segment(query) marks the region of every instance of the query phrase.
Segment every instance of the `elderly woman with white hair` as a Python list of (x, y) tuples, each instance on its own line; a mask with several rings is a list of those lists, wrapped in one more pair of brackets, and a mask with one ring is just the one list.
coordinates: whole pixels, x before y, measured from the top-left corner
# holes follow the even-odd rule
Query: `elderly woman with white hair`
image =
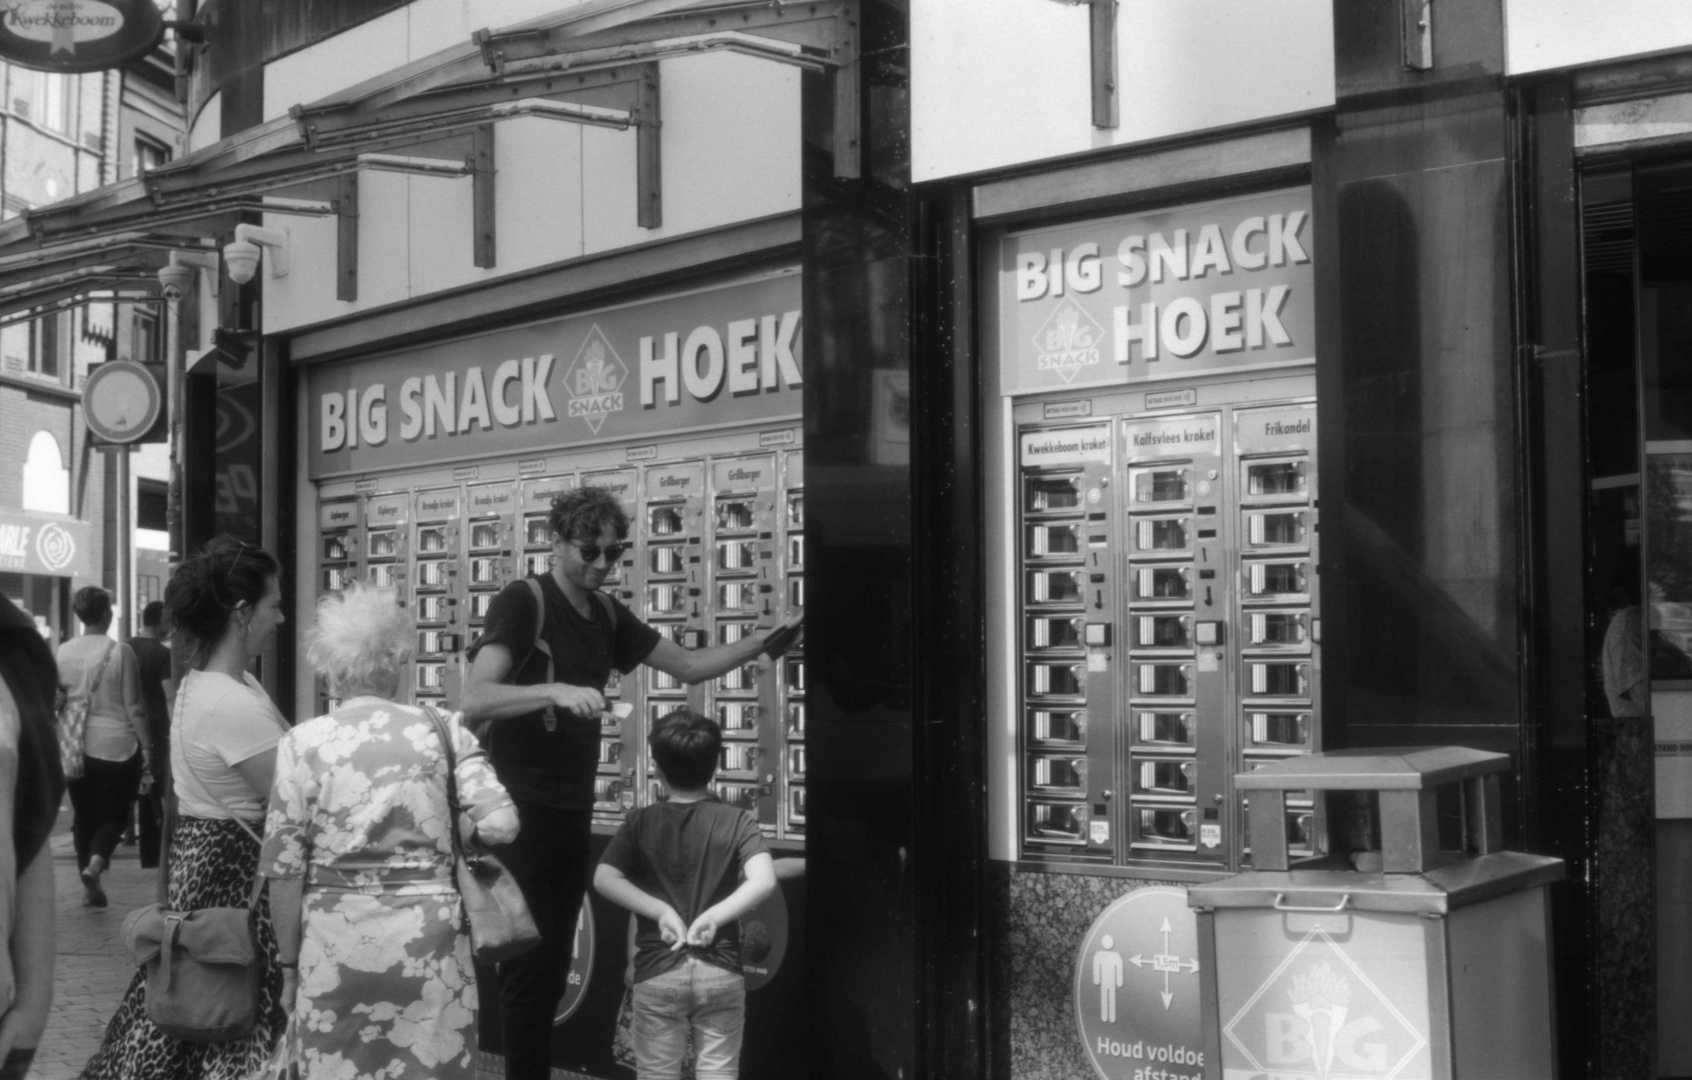
[(271, 906), (284, 976), (283, 1001), (295, 1009), (303, 1075), (348, 1079), (475, 1078), (477, 997), (467, 918), (455, 892), (450, 828), (457, 826), (489, 843), (507, 843), (517, 835), (517, 813), (475, 739), (454, 715), (443, 717), (456, 754), (458, 794), (467, 822), (449, 822), (446, 749), (427, 710), (394, 701), (417, 634), (414, 625), (391, 591), (358, 585), (320, 600), (306, 654), (340, 703), (331, 713), (299, 724), (279, 744), (260, 867), (270, 883)]

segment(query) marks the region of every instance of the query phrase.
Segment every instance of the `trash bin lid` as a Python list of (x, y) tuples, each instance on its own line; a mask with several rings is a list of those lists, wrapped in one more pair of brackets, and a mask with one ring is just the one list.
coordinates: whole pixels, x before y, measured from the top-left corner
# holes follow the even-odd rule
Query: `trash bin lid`
[(1461, 747), (1417, 747), (1407, 748), (1335, 750), (1269, 762), (1234, 778), (1237, 790), (1425, 790), (1464, 779), (1505, 771), (1509, 765), (1509, 755)]
[(1214, 882), (1191, 885), (1188, 905), (1201, 910), (1253, 908), (1309, 913), (1339, 913), (1347, 910), (1427, 915), (1440, 915), (1502, 895), (1550, 884), (1565, 877), (1566, 866), (1560, 859), (1517, 852), (1501, 852), (1463, 860), (1421, 873), (1356, 872), (1333, 865), (1284, 871), (1249, 871)]

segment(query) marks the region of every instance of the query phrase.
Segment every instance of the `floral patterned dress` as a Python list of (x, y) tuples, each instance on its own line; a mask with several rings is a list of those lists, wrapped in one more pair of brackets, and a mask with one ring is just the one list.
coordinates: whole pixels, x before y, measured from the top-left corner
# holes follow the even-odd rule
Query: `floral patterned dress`
[[(350, 699), (333, 713), (300, 724), (280, 742), (260, 869), (268, 878), (305, 878), (296, 1009), (304, 1075), (342, 1080), (425, 1078), (474, 1080), (477, 998), (467, 924), (452, 876), (452, 853), (445, 786), (446, 761), (436, 727), (422, 710), (371, 697)], [(454, 714), (446, 720), (457, 753), (459, 798), (474, 821), (511, 802), (478, 745)]]

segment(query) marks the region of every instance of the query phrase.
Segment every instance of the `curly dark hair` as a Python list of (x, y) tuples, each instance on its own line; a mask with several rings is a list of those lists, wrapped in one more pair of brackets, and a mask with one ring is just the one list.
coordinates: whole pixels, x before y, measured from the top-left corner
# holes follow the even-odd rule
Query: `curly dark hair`
[(622, 505), (609, 489), (591, 484), (556, 495), (552, 502), (549, 515), (549, 526), (554, 535), (567, 541), (594, 542), (600, 537), (606, 525), (612, 526), (618, 539), (627, 539), (631, 523)]
[(72, 608), (77, 618), (86, 625), (91, 627), (102, 626), (108, 623), (111, 618), (113, 605), (111, 595), (100, 586), (84, 586), (73, 595)]
[(270, 578), (279, 576), (281, 567), (276, 558), (260, 547), (225, 535), (213, 539), (198, 553), (187, 558), (175, 569), (164, 595), (166, 635), (182, 635), (188, 646), (191, 667), (200, 668), (229, 629), (234, 612), (243, 603), (254, 608), (265, 596)]

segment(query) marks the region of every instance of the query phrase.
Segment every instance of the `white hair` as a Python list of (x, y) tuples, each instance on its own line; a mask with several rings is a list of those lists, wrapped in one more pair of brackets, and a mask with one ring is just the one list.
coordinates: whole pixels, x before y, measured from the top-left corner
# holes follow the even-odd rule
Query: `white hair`
[(397, 603), (395, 590), (354, 582), (345, 591), (324, 595), (317, 604), (315, 624), (307, 634), (307, 660), (327, 680), (331, 695), (344, 698), (354, 691), (379, 691), (396, 686), (401, 667), (411, 658), (415, 641), (415, 625), (406, 607)]

